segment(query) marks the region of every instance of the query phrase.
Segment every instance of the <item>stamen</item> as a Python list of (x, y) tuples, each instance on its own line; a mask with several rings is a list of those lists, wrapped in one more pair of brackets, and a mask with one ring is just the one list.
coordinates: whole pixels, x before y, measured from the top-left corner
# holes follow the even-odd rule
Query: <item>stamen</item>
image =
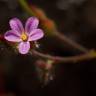
[(23, 41), (26, 41), (28, 38), (26, 34), (24, 33), (22, 33), (21, 38)]

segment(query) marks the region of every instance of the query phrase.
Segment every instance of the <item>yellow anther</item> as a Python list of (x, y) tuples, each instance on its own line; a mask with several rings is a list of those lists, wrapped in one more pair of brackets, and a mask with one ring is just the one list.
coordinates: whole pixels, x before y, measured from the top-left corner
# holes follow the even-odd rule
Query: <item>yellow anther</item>
[(21, 39), (24, 41), (26, 41), (28, 38), (26, 34), (24, 32), (21, 36)]

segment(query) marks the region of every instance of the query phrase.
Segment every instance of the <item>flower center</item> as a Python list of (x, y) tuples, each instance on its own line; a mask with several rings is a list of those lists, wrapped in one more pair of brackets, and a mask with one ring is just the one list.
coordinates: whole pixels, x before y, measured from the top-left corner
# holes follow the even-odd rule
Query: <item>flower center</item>
[(23, 41), (27, 41), (28, 37), (25, 33), (22, 33), (21, 38)]

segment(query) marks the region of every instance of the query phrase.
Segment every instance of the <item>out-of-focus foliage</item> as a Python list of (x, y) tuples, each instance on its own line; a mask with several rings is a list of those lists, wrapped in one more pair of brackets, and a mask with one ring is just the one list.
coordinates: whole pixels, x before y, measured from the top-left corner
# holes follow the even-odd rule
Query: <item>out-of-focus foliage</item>
[(18, 0), (0, 0), (0, 2), (4, 2), (7, 3), (8, 7), (13, 10), (17, 8), (18, 4)]
[(58, 0), (57, 3), (57, 7), (62, 10), (66, 10), (70, 8), (74, 5), (78, 6), (83, 4), (86, 0)]

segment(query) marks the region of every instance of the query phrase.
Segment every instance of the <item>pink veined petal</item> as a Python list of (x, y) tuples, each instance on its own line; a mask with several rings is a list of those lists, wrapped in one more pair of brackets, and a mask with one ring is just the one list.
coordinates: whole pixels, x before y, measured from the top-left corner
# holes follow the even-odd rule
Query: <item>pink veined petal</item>
[(18, 18), (14, 18), (9, 21), (9, 22), (11, 29), (17, 31), (19, 36), (20, 35), (21, 35), (22, 32), (24, 32), (24, 30), (23, 26), (21, 22)]
[(30, 17), (27, 21), (25, 25), (25, 31), (29, 34), (32, 30), (37, 28), (39, 23), (39, 20), (35, 17)]
[(30, 48), (30, 43), (28, 42), (20, 42), (18, 46), (19, 52), (22, 54), (27, 54)]
[(13, 30), (11, 30), (7, 31), (4, 35), (4, 38), (9, 41), (16, 42), (21, 42), (22, 41), (18, 35), (17, 36), (17, 32), (16, 34)]
[(42, 38), (44, 35), (44, 34), (43, 30), (39, 29), (35, 29), (32, 31), (31, 32), (29, 35), (28, 41), (35, 41)]

